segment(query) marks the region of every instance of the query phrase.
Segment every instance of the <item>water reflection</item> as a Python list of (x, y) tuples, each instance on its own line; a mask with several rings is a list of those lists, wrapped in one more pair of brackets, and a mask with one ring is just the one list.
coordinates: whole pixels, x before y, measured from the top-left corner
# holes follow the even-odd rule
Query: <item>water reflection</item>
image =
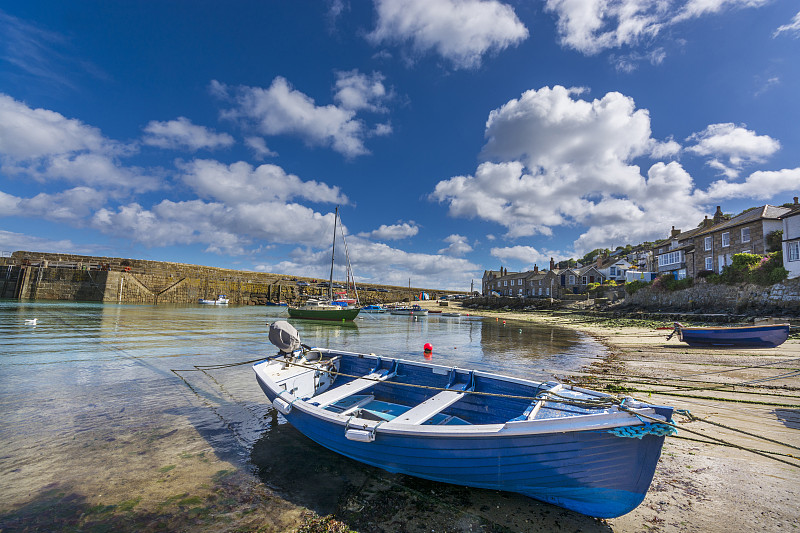
[[(0, 398), (2, 462), (0, 469), (0, 490), (8, 505), (20, 504), (54, 479), (70, 479), (76, 487), (97, 485), (96, 471), (83, 468), (84, 449), (108, 471), (132, 476), (131, 457), (114, 455), (111, 447), (99, 449), (100, 443), (118, 442), (137, 449), (140, 440), (177, 431), (196, 431), (219, 457), (240, 457), (256, 466), (267, 484), (324, 513), (367, 479), (396, 483), (398, 478), (339, 457), (313, 444), (279, 419), (256, 384), (250, 364), (213, 370), (203, 366), (254, 360), (276, 352), (267, 339), (267, 323), (287, 318), (285, 309), (270, 307), (232, 307), (188, 305), (124, 305), (65, 302), (27, 302), (0, 300)], [(418, 318), (388, 315), (367, 315), (347, 324), (291, 320), (305, 344), (411, 359), (422, 359), (424, 343), (433, 344), (432, 361), (440, 364), (490, 370), (537, 379), (552, 379), (552, 372), (568, 372), (601, 352), (597, 344), (568, 330), (467, 317), (455, 318), (432, 315)], [(320, 487), (311, 494), (303, 492), (307, 486)], [(36, 318), (36, 327), (24, 322)]]

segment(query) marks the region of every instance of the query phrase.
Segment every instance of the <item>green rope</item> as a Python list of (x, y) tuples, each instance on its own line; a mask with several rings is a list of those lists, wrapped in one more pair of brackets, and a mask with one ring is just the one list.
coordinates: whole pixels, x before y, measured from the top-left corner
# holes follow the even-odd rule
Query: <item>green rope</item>
[[(639, 416), (643, 418), (648, 418), (658, 423), (665, 424), (710, 440), (714, 441), (714, 443), (732, 447), (768, 458), (788, 465), (796, 468), (800, 468), (800, 464), (790, 462), (770, 455), (753, 448), (750, 448), (733, 443), (714, 437), (709, 436), (699, 432), (689, 429), (684, 426), (679, 428), (674, 422), (664, 422), (654, 417), (636, 412), (635, 416)], [(679, 414), (685, 415), (689, 411), (679, 410), (674, 411)], [(619, 405), (621, 410), (628, 410), (628, 408), (623, 405)]]

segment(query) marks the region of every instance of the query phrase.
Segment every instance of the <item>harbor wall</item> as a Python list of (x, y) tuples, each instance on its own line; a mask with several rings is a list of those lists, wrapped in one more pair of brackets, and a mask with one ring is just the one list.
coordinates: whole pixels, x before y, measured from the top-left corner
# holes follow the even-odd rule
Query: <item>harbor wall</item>
[(679, 291), (662, 291), (644, 287), (626, 298), (619, 306), (644, 311), (659, 311), (744, 314), (756, 315), (763, 314), (793, 316), (800, 316), (800, 278), (795, 278), (770, 286), (747, 284), (730, 285), (709, 283), (703, 280), (697, 280), (693, 286)]
[[(327, 295), (327, 288), (315, 286), (313, 278), (293, 277), (271, 273), (243, 271), (177, 263), (130, 259), (33, 252), (14, 252), (10, 258), (0, 258), (0, 298), (40, 299), (154, 304), (167, 303), (195, 303), (202, 298), (213, 299), (224, 293), (234, 305), (265, 305), (269, 302), (299, 303), (310, 297)], [(385, 292), (369, 291), (359, 286), (359, 293), (362, 303), (381, 303), (403, 300), (412, 300), (415, 294), (428, 289), (404, 288), (375, 285)], [(297, 284), (305, 280), (312, 285), (303, 288)]]

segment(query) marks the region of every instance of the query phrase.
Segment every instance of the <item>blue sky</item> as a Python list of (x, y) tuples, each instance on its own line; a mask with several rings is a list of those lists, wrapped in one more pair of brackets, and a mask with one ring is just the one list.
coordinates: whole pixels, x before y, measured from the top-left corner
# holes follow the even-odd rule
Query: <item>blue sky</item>
[(135, 2), (29, 0), (0, 3), (0, 251), (35, 250), (172, 261), (240, 269), (327, 277), (334, 208), (339, 205), (354, 273), (359, 281), (465, 290), (487, 269), (524, 270), (591, 251), (666, 237), (672, 226), (689, 230), (719, 205), (730, 214), (755, 205), (786, 203), (800, 192), (800, 7), (795, 0), (571, 0), (211, 1)]

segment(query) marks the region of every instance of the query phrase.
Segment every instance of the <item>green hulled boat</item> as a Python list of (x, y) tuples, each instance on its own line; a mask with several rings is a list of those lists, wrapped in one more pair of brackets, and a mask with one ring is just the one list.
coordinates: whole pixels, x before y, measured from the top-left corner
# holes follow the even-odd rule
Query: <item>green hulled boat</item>
[[(333, 274), (335, 253), (336, 233), (336, 228), (338, 217), (338, 205), (335, 211), (333, 241), (332, 247), (330, 279), (328, 285), (328, 299), (308, 299), (304, 305), (297, 307), (288, 307), (288, 313), (291, 318), (322, 320), (341, 322), (354, 320), (360, 311), (360, 307), (347, 307), (340, 305), (336, 305), (332, 303), (333, 297)], [(359, 294), (355, 288), (355, 281), (353, 277), (353, 286), (357, 300)], [(350, 271), (348, 258), (348, 281)], [(344, 234), (342, 231), (342, 237), (344, 241)], [(346, 239), (345, 241), (345, 251), (346, 249)]]
[(298, 307), (288, 307), (288, 313), (291, 318), (337, 321), (337, 322), (354, 320), (361, 310), (357, 307), (347, 307), (331, 304), (327, 301), (309, 300), (305, 305)]

